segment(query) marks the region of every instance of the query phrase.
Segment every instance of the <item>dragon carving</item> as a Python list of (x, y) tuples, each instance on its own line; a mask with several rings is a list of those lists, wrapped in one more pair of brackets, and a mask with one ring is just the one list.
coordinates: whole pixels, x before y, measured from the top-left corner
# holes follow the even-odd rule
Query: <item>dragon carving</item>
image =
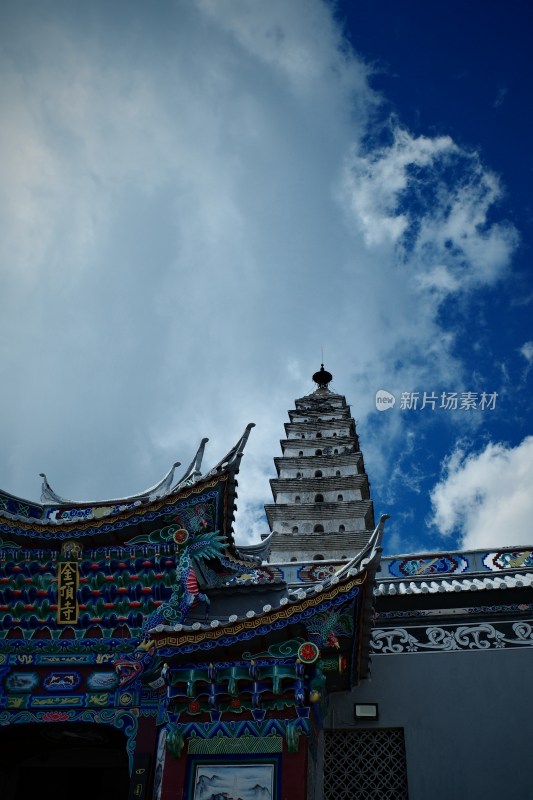
[(157, 626), (183, 624), (192, 608), (200, 602), (205, 605), (205, 619), (208, 619), (210, 602), (208, 597), (199, 587), (194, 564), (222, 556), (225, 546), (224, 537), (217, 531), (208, 531), (209, 524), (205, 518), (196, 514), (191, 521), (191, 532), (180, 525), (181, 520), (177, 518), (173, 519), (170, 524), (147, 535), (137, 537), (128, 544), (153, 543), (175, 543), (177, 552), (176, 579), (169, 599), (164, 602), (146, 618), (142, 627), (139, 643), (132, 654), (115, 660), (114, 666), (119, 678), (119, 685), (123, 686), (141, 678), (145, 680), (161, 665), (161, 659), (156, 656), (155, 644), (150, 635)]

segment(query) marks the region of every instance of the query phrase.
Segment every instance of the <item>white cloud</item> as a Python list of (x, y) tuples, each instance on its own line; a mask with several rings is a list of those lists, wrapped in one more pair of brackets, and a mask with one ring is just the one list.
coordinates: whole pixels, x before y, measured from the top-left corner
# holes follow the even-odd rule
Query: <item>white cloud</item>
[(532, 544), (533, 496), (530, 489), (533, 484), (533, 437), (529, 436), (514, 448), (500, 443), (489, 443), (481, 453), (467, 454), (460, 448), (456, 449), (445, 463), (441, 481), (432, 489), (433, 522), (444, 536), (458, 531), (462, 537), (462, 548), (478, 548)]

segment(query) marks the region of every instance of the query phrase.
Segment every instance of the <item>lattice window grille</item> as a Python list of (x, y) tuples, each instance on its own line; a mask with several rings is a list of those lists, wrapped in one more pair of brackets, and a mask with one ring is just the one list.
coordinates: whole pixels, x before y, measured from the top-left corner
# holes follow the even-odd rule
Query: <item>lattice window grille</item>
[(324, 800), (408, 800), (404, 734), (403, 729), (380, 729), (376, 728), (346, 731), (325, 731), (325, 742)]
[(263, 737), (248, 736), (244, 735), (237, 738), (223, 737), (217, 736), (210, 739), (203, 739), (199, 737), (191, 737), (188, 741), (188, 752), (191, 754), (216, 754), (220, 755), (233, 754), (256, 754), (279, 753), (283, 752), (283, 739), (281, 736), (271, 735)]

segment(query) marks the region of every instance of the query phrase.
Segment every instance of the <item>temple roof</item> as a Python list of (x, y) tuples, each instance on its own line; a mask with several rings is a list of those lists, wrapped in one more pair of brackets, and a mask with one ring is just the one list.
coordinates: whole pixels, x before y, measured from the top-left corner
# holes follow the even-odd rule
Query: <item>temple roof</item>
[(495, 589), (517, 589), (533, 586), (533, 552), (531, 548), (508, 546), (495, 551), (485, 549), (429, 553), (407, 554), (382, 558), (375, 591), (376, 597), (389, 597), (427, 594), (432, 595), (458, 592), (487, 591)]
[(533, 587), (533, 572), (514, 575), (494, 575), (490, 577), (454, 578), (449, 577), (445, 578), (441, 577), (432, 580), (404, 581), (380, 581), (376, 588), (375, 595), (380, 596), (411, 595), (462, 592), (469, 591), (501, 589), (511, 589), (527, 587)]
[(93, 538), (89, 545), (122, 543), (141, 525), (146, 529), (155, 528), (162, 517), (175, 511), (185, 503), (189, 505), (204, 492), (219, 496), (217, 508), (217, 528), (225, 533), (232, 548), (234, 544), (232, 532), (236, 494), (236, 477), (247, 440), (254, 424), (250, 423), (232, 449), (212, 468), (202, 474), (200, 468), (207, 439), (203, 439), (190, 465), (178, 481), (174, 481), (175, 463), (160, 482), (143, 492), (118, 499), (98, 502), (65, 500), (53, 491), (43, 474), (43, 499), (47, 502), (37, 504), (0, 491), (0, 543), (12, 542), (15, 547), (41, 544), (45, 541), (85, 538)]
[(384, 514), (364, 549), (332, 575), (321, 582), (286, 590), (271, 591), (276, 587), (267, 587), (270, 591), (269, 601), (259, 610), (256, 604), (252, 605), (250, 594), (244, 594), (239, 601), (239, 611), (225, 619), (211, 618), (173, 625), (158, 625), (149, 632), (155, 639), (157, 648), (167, 657), (177, 656), (181, 657), (196, 651), (210, 651), (216, 648), (230, 648), (240, 641), (263, 637), (285, 636), (284, 630), (294, 631), (300, 625), (310, 627), (314, 615), (321, 619), (325, 619), (349, 607), (356, 616), (355, 627), (356, 652), (353, 660), (351, 637), (341, 648), (344, 656), (351, 662), (350, 669), (354, 679), (364, 676), (368, 670), (368, 648), (372, 617), (372, 599), (375, 574), (379, 564), (384, 523), (388, 517)]

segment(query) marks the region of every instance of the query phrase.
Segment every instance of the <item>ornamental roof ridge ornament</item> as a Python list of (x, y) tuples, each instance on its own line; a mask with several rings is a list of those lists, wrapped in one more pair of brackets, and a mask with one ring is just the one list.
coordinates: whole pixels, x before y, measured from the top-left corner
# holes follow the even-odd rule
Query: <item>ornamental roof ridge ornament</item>
[(236, 545), (236, 552), (239, 558), (251, 558), (261, 563), (264, 561), (268, 561), (272, 542), (273, 532), (257, 543)]
[(188, 468), (178, 482), (174, 486), (171, 491), (173, 492), (185, 487), (191, 486), (201, 478), (201, 466), (206, 445), (209, 440), (208, 438), (203, 438), (195, 455)]
[(104, 505), (116, 503), (132, 502), (143, 500), (154, 500), (163, 497), (170, 492), (173, 480), (175, 469), (180, 466), (181, 462), (175, 462), (170, 469), (165, 475), (161, 481), (140, 493), (119, 498), (94, 501), (87, 500), (83, 501), (72, 501), (63, 498), (53, 491), (44, 472), (39, 474), (43, 479), (41, 493), (41, 502), (46, 505), (64, 505), (73, 506)]
[(48, 481), (45, 473), (40, 473), (39, 476), (43, 478), (41, 491), (41, 495), (40, 499), (43, 504), (51, 503), (56, 504), (65, 504), (69, 503), (69, 501), (61, 497), (54, 492), (51, 487)]
[(252, 428), (255, 427), (255, 423), (249, 423), (246, 427), (244, 432), (236, 444), (217, 465), (210, 470), (204, 477), (204, 479), (215, 475), (227, 469), (238, 471), (239, 465), (243, 455), (244, 450)]
[(360, 571), (365, 568), (375, 560), (377, 555), (381, 552), (381, 544), (386, 520), (391, 518), (389, 514), (382, 514), (380, 519), (369, 540), (365, 547), (360, 551), (346, 564), (329, 578), (322, 583), (324, 587), (329, 586), (332, 582), (336, 582), (340, 579), (352, 574), (354, 570)]

